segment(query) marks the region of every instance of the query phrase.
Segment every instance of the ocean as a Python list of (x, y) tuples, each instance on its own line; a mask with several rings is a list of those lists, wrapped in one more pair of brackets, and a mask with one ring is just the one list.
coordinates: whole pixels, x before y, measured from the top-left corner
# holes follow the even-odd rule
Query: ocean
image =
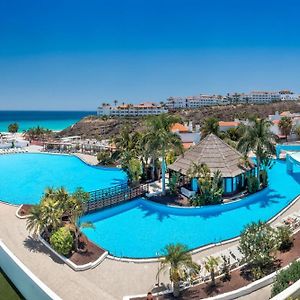
[(94, 111), (0, 111), (0, 132), (8, 132), (8, 125), (15, 122), (19, 124), (19, 133), (30, 128), (38, 126), (57, 131), (62, 130), (72, 125), (78, 121), (82, 118), (89, 115), (94, 115), (97, 113)]

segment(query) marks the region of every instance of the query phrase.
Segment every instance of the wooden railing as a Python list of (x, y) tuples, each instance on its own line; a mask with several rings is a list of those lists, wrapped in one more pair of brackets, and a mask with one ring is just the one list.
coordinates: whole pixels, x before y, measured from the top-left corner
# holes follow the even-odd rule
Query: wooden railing
[(137, 197), (145, 195), (148, 192), (149, 188), (148, 184), (140, 185), (136, 187), (129, 187), (126, 183), (121, 185), (115, 186), (110, 188), (97, 190), (88, 193), (91, 195), (89, 200), (86, 204), (86, 213), (93, 211), (108, 207), (124, 202), (131, 200)]

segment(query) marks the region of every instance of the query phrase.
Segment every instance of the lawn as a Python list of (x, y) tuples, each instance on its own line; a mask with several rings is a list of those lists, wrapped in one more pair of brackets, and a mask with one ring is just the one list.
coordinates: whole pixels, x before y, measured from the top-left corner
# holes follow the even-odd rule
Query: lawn
[(5, 275), (1, 269), (0, 267), (0, 300), (15, 300), (24, 299), (18, 292), (16, 289)]

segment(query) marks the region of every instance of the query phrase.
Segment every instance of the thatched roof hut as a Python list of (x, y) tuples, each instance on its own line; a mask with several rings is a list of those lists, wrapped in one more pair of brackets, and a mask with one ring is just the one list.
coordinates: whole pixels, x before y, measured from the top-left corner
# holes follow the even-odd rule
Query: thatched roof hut
[(181, 156), (172, 164), (168, 168), (174, 171), (179, 172), (184, 175), (187, 175), (189, 169), (192, 165), (192, 163), (202, 164), (206, 164), (210, 168), (211, 172), (216, 172), (214, 171), (220, 170), (222, 177), (235, 177), (251, 169), (252, 168), (242, 165), (243, 155), (235, 149), (230, 146), (214, 134), (209, 134), (198, 144), (187, 151)]

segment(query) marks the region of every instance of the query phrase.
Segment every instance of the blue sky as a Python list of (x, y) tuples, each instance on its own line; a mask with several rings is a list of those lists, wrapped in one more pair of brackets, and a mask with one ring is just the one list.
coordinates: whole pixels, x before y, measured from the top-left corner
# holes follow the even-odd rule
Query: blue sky
[(0, 0), (0, 109), (51, 109), (94, 110), (101, 102), (109, 102), (115, 99), (132, 102), (165, 100), (168, 96), (191, 95), (202, 93), (222, 93), (239, 91), (289, 89), (300, 92), (299, 82), (300, 74), (300, 20), (299, 16), (300, 2), (296, 0), (275, 1), (242, 0), (172, 0), (127, 0), (120, 1), (108, 0), (104, 1), (28, 0)]

